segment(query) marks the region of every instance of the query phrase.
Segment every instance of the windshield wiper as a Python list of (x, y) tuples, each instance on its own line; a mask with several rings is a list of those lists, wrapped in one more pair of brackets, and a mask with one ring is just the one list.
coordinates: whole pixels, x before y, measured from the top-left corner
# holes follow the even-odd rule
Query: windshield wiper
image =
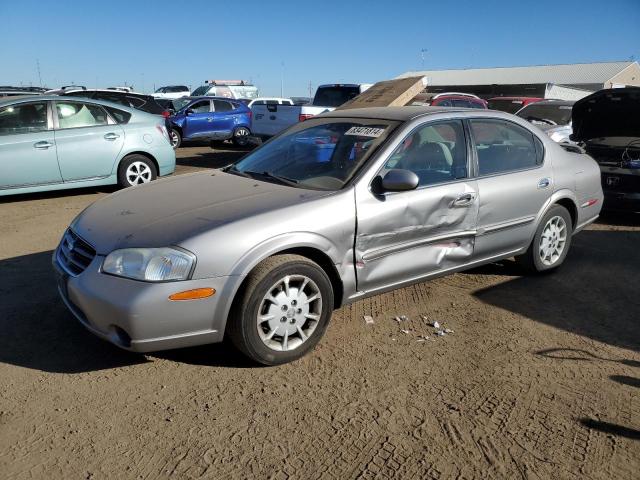
[(527, 119), (529, 121), (537, 121), (547, 123), (547, 124), (555, 126), (558, 125), (557, 123), (552, 120), (549, 119), (536, 117), (532, 116), (528, 116)]
[(291, 185), (295, 185), (299, 183), (298, 180), (292, 179), (285, 176), (275, 174), (271, 172), (265, 171), (261, 173), (255, 172), (244, 172), (246, 173), (255, 175), (259, 175), (263, 177), (274, 179), (282, 183)]

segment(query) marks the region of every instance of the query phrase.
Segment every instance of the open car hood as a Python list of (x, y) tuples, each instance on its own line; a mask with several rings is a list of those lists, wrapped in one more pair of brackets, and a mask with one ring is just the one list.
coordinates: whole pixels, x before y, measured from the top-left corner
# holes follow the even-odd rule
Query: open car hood
[(574, 141), (588, 141), (596, 138), (615, 137), (640, 137), (640, 87), (630, 87), (626, 88), (605, 89), (598, 91), (576, 102), (572, 110), (572, 119), (573, 133), (570, 138)]

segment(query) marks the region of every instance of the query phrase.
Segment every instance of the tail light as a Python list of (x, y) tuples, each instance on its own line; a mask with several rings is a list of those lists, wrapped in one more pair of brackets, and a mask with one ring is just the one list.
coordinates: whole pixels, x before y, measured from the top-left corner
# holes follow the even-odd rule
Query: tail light
[(166, 110), (162, 112), (162, 116), (165, 118), (169, 118), (171, 115), (171, 113), (167, 110)]
[(309, 114), (300, 114), (299, 117), (299, 122), (302, 122), (307, 120), (308, 119), (312, 118), (315, 115)]
[(252, 117), (253, 113), (250, 109), (247, 113), (248, 113), (249, 120), (252, 120)]

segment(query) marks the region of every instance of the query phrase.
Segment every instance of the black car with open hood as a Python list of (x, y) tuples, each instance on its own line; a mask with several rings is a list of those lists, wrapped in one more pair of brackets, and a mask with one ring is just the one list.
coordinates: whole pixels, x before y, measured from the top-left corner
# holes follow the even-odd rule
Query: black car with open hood
[(573, 134), (570, 139), (581, 144), (589, 155), (593, 157), (600, 165), (605, 199), (604, 208), (640, 211), (640, 86), (600, 90), (576, 102), (572, 111)]

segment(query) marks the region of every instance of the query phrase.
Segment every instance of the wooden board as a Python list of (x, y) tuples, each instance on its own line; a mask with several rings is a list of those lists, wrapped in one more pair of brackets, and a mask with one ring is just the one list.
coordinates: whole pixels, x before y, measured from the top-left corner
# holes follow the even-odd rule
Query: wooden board
[(378, 82), (356, 97), (337, 108), (339, 110), (356, 108), (373, 107), (403, 106), (410, 102), (414, 97), (425, 89), (426, 85), (426, 77), (419, 76)]

